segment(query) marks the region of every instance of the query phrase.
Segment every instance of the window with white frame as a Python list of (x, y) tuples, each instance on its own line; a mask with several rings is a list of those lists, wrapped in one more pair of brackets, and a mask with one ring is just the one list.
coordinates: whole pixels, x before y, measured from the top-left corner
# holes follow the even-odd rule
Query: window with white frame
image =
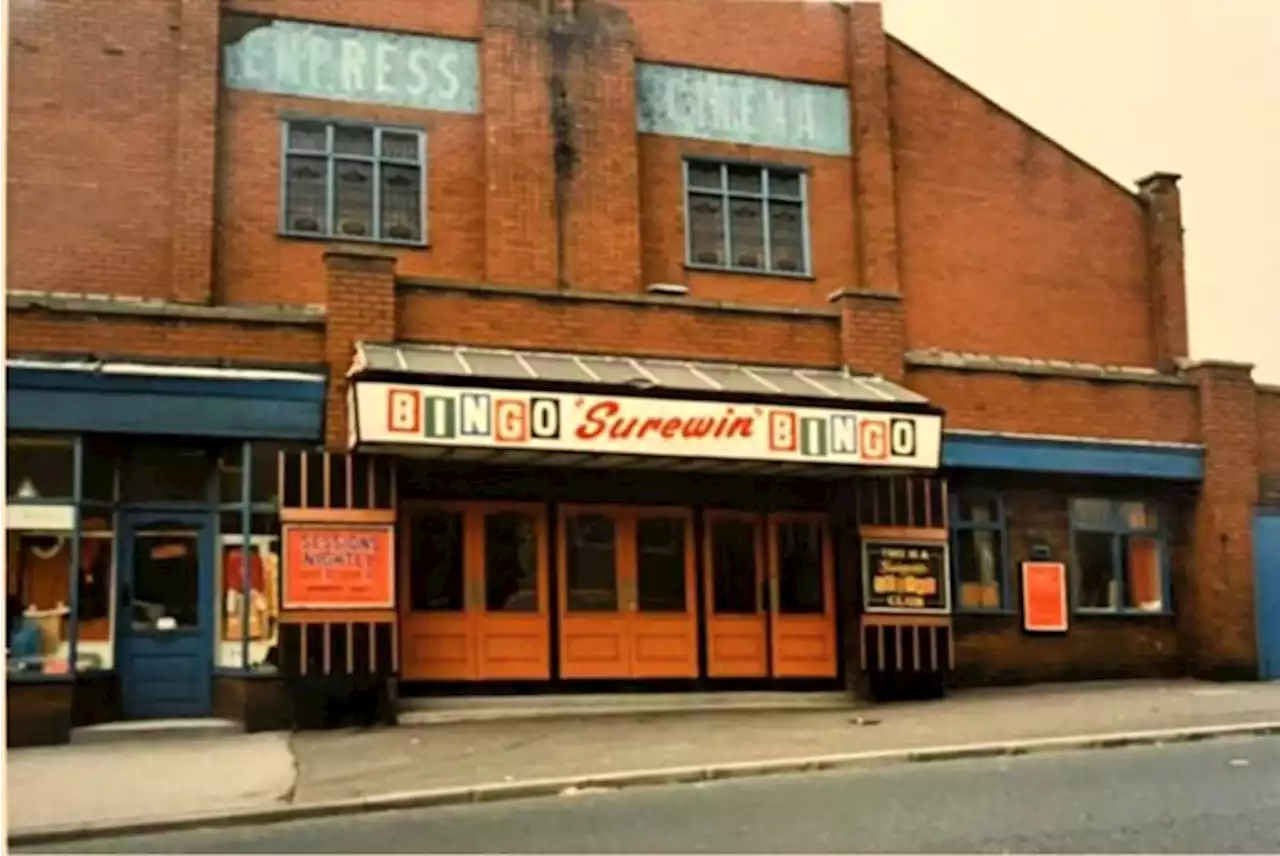
[(810, 272), (807, 217), (807, 175), (802, 169), (698, 160), (689, 160), (685, 162), (687, 263), (691, 266), (752, 273), (756, 272), (789, 275), (806, 275)]
[(1072, 551), (1077, 610), (1082, 612), (1155, 613), (1167, 611), (1167, 555), (1161, 511), (1155, 503), (1144, 501), (1123, 501), (1094, 498), (1078, 498), (1071, 501)]
[(283, 123), (282, 231), (292, 235), (419, 245), (425, 244), (425, 136), (416, 130), (317, 120), (294, 119)]

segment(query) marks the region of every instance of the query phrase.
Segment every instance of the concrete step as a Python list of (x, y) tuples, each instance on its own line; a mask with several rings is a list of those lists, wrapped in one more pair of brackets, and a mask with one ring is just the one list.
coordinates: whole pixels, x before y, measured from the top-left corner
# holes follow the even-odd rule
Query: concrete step
[(153, 739), (187, 739), (204, 738), (244, 733), (242, 724), (233, 720), (213, 718), (195, 718), (191, 719), (157, 719), (118, 721), (72, 729), (71, 743), (75, 745), (96, 744)]
[(399, 722), (406, 725), (420, 725), (524, 719), (569, 718), (727, 712), (848, 710), (861, 705), (846, 692), (706, 692), (700, 693), (651, 693), (496, 696), (462, 696), (405, 698), (401, 700)]

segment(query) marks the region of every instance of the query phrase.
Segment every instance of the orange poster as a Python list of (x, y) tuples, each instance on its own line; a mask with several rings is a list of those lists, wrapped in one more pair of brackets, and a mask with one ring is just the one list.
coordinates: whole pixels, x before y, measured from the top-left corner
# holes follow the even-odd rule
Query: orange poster
[(284, 553), (282, 609), (394, 609), (394, 578), (393, 527), (389, 525), (339, 525), (298, 524), (283, 526)]
[(1065, 632), (1068, 628), (1067, 578), (1065, 564), (1057, 562), (1023, 562), (1022, 568), (1023, 621), (1025, 630), (1029, 632)]

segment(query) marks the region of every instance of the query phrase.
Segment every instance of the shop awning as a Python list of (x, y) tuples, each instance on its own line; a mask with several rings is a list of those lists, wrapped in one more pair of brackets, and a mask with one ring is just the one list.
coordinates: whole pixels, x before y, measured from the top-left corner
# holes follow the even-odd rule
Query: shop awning
[(365, 451), (491, 462), (671, 469), (690, 471), (785, 473), (848, 477), (847, 466), (873, 467), (882, 471), (918, 471), (938, 468), (941, 448), (941, 413), (923, 397), (883, 378), (840, 371), (634, 357), (409, 344), (359, 344), (350, 374), (351, 444)]
[(488, 349), (469, 347), (422, 345), (386, 345), (359, 343), (352, 373), (383, 372), (484, 381), (628, 388), (655, 393), (675, 393), (758, 398), (762, 400), (788, 399), (861, 406), (906, 405), (929, 406), (926, 398), (877, 376), (857, 375), (838, 370), (803, 369), (634, 357)]
[(140, 434), (313, 441), (322, 437), (326, 375), (303, 371), (127, 361), (69, 360), (11, 357), (6, 360), (6, 417), (10, 431)]

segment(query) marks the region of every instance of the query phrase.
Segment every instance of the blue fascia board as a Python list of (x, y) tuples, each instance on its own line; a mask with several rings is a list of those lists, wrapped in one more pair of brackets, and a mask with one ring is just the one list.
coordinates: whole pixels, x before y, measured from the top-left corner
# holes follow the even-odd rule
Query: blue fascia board
[(121, 375), (51, 369), (8, 368), (7, 419), (9, 430), (78, 433), (106, 433), (312, 441), (323, 435), (326, 383), (302, 379), (177, 377), (162, 375)]
[(155, 394), (159, 395), (300, 401), (323, 401), (326, 392), (323, 380), (192, 377), (160, 375), (114, 374), (56, 369), (10, 368), (6, 369), (7, 389), (80, 391), (110, 394)]
[(949, 432), (944, 437), (942, 456), (943, 466), (948, 468), (996, 470), (1148, 478), (1194, 482), (1202, 481), (1204, 476), (1204, 450), (1196, 447), (1150, 446), (1132, 443), (1111, 443), (1104, 441), (986, 435)]

